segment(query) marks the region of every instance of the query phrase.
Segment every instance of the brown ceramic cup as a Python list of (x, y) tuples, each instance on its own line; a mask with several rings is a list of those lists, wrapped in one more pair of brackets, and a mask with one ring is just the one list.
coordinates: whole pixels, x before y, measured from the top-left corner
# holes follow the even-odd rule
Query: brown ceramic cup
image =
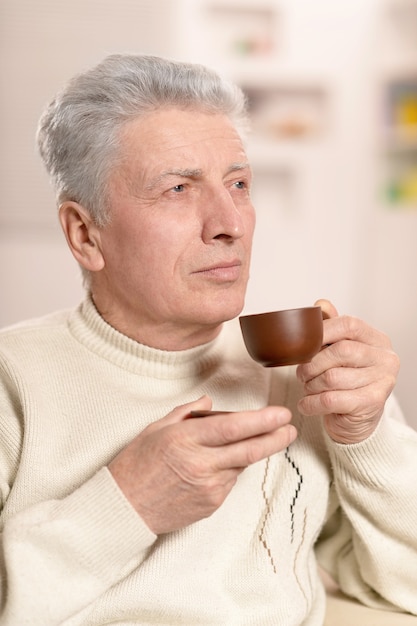
[(323, 340), (323, 326), (322, 311), (319, 306), (315, 306), (242, 316), (239, 318), (241, 329), (246, 347), (251, 357), (265, 367), (272, 367), (298, 364), (308, 362), (321, 349)]

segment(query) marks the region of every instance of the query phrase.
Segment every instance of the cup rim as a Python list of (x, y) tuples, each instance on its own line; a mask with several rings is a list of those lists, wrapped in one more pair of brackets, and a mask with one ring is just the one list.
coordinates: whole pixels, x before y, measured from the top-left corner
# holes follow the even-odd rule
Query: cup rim
[(276, 310), (243, 315), (239, 316), (239, 319), (243, 319), (252, 318), (263, 316), (269, 316), (277, 314), (282, 314), (296, 312), (311, 310), (318, 309), (322, 308), (318, 305), (314, 305), (312, 306), (300, 307), (296, 307), (288, 309)]

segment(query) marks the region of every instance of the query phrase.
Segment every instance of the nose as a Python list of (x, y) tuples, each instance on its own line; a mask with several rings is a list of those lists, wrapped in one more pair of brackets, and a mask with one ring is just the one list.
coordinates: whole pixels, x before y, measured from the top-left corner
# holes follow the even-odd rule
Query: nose
[[(224, 188), (211, 194), (206, 200), (203, 209), (204, 217), (202, 237), (204, 242), (208, 243), (214, 239), (236, 240), (242, 237), (245, 233), (244, 209), (241, 205), (237, 206), (229, 192)], [(248, 212), (248, 206), (245, 211)]]

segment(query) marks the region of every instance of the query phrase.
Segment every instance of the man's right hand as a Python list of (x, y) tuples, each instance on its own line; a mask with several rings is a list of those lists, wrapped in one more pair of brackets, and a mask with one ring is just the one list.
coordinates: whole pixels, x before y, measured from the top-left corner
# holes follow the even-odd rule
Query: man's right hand
[(246, 467), (286, 448), (296, 437), (296, 429), (290, 424), (291, 414), (287, 408), (270, 406), (259, 410), (213, 415), (202, 418), (190, 418), (190, 411), (211, 409), (211, 400), (205, 396), (196, 401), (176, 408), (165, 417), (150, 425), (119, 453), (109, 465), (109, 469), (123, 493), (151, 530), (156, 534), (172, 532), (209, 516), (218, 509), (234, 486), (238, 476)]

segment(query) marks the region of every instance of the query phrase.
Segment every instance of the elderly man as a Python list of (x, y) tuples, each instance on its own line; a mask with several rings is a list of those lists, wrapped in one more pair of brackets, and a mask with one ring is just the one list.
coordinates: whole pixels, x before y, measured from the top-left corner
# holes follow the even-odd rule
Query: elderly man
[[(325, 595), (317, 573), (317, 556), (346, 592), (372, 606), (417, 613), (417, 510), (413, 477), (417, 474), (417, 433), (403, 424), (391, 394), (399, 363), (386, 336), (357, 319), (338, 315), (332, 304), (324, 301), (324, 349), (309, 363), (293, 368), (264, 369), (247, 356), (236, 320), (244, 304), (255, 218), (250, 196), (251, 172), (243, 143), (246, 115), (242, 92), (205, 68), (151, 57), (115, 55), (72, 80), (44, 112), (39, 129), (40, 151), (57, 189), (60, 219), (70, 249), (82, 268), (88, 294), (77, 310), (59, 312), (0, 332), (0, 483), (2, 516), (0, 625), (9, 626), (140, 624), (319, 626), (324, 622)], [(212, 408), (231, 412), (196, 419), (190, 411)]]

